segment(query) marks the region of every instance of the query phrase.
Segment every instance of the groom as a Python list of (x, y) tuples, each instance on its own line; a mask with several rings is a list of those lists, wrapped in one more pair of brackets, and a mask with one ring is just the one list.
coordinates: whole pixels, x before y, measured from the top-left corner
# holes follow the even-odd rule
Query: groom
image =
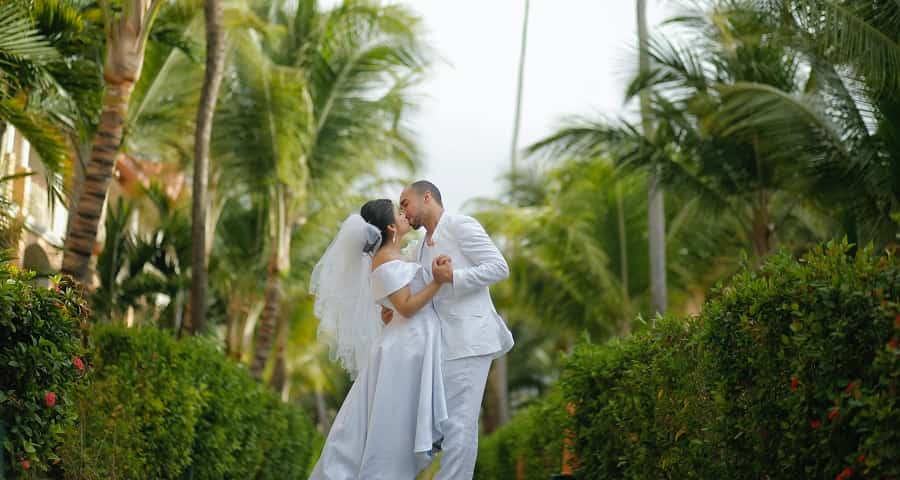
[[(489, 369), (493, 359), (508, 352), (514, 346), (512, 335), (495, 309), (490, 296), (488, 286), (509, 277), (509, 266), (480, 223), (471, 217), (445, 213), (440, 192), (433, 183), (422, 180), (409, 185), (401, 194), (400, 209), (414, 229), (425, 227), (426, 235), (415, 251), (416, 259), (430, 275), (446, 284), (432, 300), (440, 319), (443, 351), (443, 373), (450, 419), (444, 424), (443, 456), (437, 480), (464, 480), (472, 478), (478, 449), (479, 414)], [(450, 257), (452, 263), (441, 260), (441, 256)], [(433, 259), (439, 259), (436, 267), (432, 269)]]

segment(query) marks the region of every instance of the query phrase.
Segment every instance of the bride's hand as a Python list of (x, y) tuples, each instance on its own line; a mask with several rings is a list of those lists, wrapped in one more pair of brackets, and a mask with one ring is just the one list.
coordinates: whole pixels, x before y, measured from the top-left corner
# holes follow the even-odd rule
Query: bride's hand
[(432, 267), (432, 271), (435, 281), (440, 284), (453, 283), (453, 276), (452, 259), (446, 255), (441, 255), (433, 260)]
[(390, 309), (383, 306), (382, 307), (381, 314), (381, 318), (382, 322), (386, 325), (388, 324), (392, 321), (393, 317), (393, 310)]

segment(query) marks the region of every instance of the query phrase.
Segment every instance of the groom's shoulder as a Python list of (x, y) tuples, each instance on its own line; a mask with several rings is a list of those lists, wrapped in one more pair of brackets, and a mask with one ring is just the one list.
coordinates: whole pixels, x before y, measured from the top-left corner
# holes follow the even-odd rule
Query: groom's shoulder
[(446, 213), (446, 224), (452, 227), (456, 227), (468, 223), (477, 221), (472, 217), (467, 215), (455, 213)]
[(471, 216), (462, 214), (449, 214), (447, 217), (447, 224), (450, 228), (449, 229), (458, 233), (467, 232), (473, 228), (478, 228), (482, 229), (484, 228), (480, 222), (475, 218)]

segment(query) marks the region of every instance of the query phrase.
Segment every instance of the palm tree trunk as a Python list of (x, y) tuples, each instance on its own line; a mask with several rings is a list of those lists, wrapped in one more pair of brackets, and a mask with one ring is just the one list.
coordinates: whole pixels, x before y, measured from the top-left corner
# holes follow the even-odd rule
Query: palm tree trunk
[(140, 77), (147, 37), (145, 29), (149, 28), (152, 2), (148, 0), (132, 0), (128, 15), (123, 14), (111, 23), (107, 36), (107, 49), (104, 70), (105, 89), (102, 113), (86, 170), (81, 194), (77, 202), (71, 227), (65, 242), (62, 272), (71, 275), (82, 285), (89, 287), (92, 279), (90, 264), (94, 249), (101, 215), (123, 136), (124, 125), (127, 115), (129, 100), (136, 82)]
[(752, 232), (751, 242), (756, 265), (759, 266), (764, 258), (770, 254), (772, 249), (769, 207), (769, 197), (768, 192), (763, 191), (758, 194), (756, 205), (753, 207), (752, 218)]
[(627, 243), (627, 230), (621, 184), (617, 183), (615, 187), (616, 191), (617, 220), (618, 226), (619, 247), (621, 292), (622, 296), (623, 308), (624, 313), (620, 330), (620, 336), (624, 337), (630, 334), (630, 322), (631, 310), (629, 284), (628, 254)]
[(255, 353), (251, 368), (251, 372), (257, 380), (261, 380), (267, 364), (275, 335), (281, 300), (282, 296), (281, 273), (278, 263), (278, 252), (274, 254), (269, 267), (264, 309), (262, 313), (256, 337)]
[[(665, 314), (667, 305), (666, 264), (665, 220), (663, 192), (659, 180), (659, 171), (654, 167), (650, 173), (648, 193), (648, 224), (651, 292), (652, 304), (657, 313)], [(646, 0), (637, 0), (637, 13), (640, 73), (645, 74), (649, 72), (648, 37), (646, 15)], [(645, 136), (649, 138), (653, 135), (649, 114), (650, 106), (649, 92), (645, 88), (640, 95), (642, 127)]]
[(197, 117), (197, 128), (195, 134), (195, 150), (192, 197), (192, 269), (191, 302), (193, 306), (192, 333), (203, 332), (206, 326), (207, 269), (206, 214), (210, 136), (217, 97), (223, 74), (224, 46), (224, 32), (222, 24), (222, 12), (219, 0), (206, 0), (204, 7), (206, 26), (207, 55), (205, 75)]
[(321, 386), (316, 385), (314, 392), (316, 411), (317, 421), (321, 433), (326, 436), (330, 430), (331, 426), (331, 419), (328, 417), (325, 399)]
[[(510, 418), (510, 409), (508, 392), (507, 357), (503, 356), (493, 361), (487, 380), (486, 393), (484, 398), (485, 410), (483, 422), (486, 433), (491, 433), (508, 422)], [(530, 4), (530, 0), (524, 0), (524, 7), (517, 80), (516, 100), (513, 129), (510, 151), (510, 171), (511, 189), (514, 194), (517, 187), (517, 167), (518, 147), (523, 91)], [(511, 239), (512, 249), (515, 250), (515, 239)]]
[(510, 416), (510, 412), (508, 396), (508, 379), (507, 356), (504, 355), (494, 360), (490, 369), (487, 381), (483, 422), (485, 434), (492, 433), (502, 426), (509, 422)]
[(518, 144), (519, 133), (520, 127), (521, 109), (523, 89), (524, 73), (527, 39), (530, 1), (525, 0), (521, 42), (520, 47), (520, 56), (518, 68), (517, 87), (514, 121), (510, 155), (511, 167), (511, 185), (514, 190), (516, 187)]

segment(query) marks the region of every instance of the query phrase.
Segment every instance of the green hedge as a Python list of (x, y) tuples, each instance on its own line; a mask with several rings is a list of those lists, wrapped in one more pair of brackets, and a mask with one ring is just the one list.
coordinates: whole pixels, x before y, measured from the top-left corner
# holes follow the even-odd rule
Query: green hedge
[(865, 249), (854, 258), (847, 255), (847, 245), (829, 244), (798, 261), (781, 254), (765, 264), (759, 272), (747, 271), (736, 277), (731, 288), (720, 289), (702, 314), (707, 326), (702, 339), (714, 361), (709, 364), (722, 405), (721, 430), (729, 455), (729, 476), (748, 478), (833, 478), (841, 472), (857, 472), (871, 478), (897, 478), (900, 474), (900, 401), (897, 394), (900, 354), (896, 347), (900, 324), (900, 265), (895, 256), (877, 256)]
[(37, 287), (32, 281), (33, 273), (23, 272), (8, 264), (0, 264), (0, 439), (2, 446), (0, 468), (0, 478), (6, 478), (5, 472), (17, 478), (50, 471), (58, 461), (57, 451), (64, 430), (74, 422), (75, 416), (72, 406), (72, 391), (83, 376), (88, 362), (81, 357), (79, 326), (87, 314), (85, 304), (69, 282), (53, 278), (54, 288)]
[[(560, 384), (564, 402), (576, 404), (573, 418), (535, 423), (536, 430), (546, 432), (570, 425), (575, 432), (575, 446), (580, 462), (576, 477), (585, 479), (706, 478), (758, 479), (833, 478), (900, 478), (900, 404), (897, 393), (900, 362), (900, 262), (892, 255), (879, 256), (866, 249), (851, 257), (847, 244), (828, 244), (798, 260), (785, 253), (774, 256), (759, 270), (746, 269), (725, 286), (716, 289), (700, 317), (686, 320), (665, 319), (626, 339), (598, 346), (584, 341), (566, 362)], [(511, 435), (504, 430), (482, 440), (479, 461), (480, 478), (517, 478), (508, 463), (517, 451), (539, 456), (542, 446), (527, 435)], [(530, 410), (510, 423), (513, 430), (530, 422)]]
[(475, 480), (516, 479), (517, 462), (522, 461), (526, 480), (547, 480), (551, 475), (559, 472), (562, 459), (563, 441), (567, 418), (564, 400), (559, 391), (552, 391), (546, 397), (517, 414), (510, 423), (480, 441), (478, 459), (474, 476)]
[(651, 328), (636, 334), (623, 341), (615, 340), (603, 346), (586, 343), (579, 345), (565, 364), (561, 387), (567, 399), (576, 405), (573, 418), (576, 450), (581, 465), (578, 471), (581, 478), (639, 479), (654, 478), (724, 478), (717, 462), (711, 459), (722, 457), (715, 445), (715, 432), (710, 430), (708, 420), (716, 416), (716, 406), (708, 389), (708, 382), (703, 368), (704, 354), (697, 335), (700, 325), (696, 320), (683, 321), (663, 319)]
[(276, 395), (254, 381), (244, 369), (228, 360), (205, 339), (191, 338), (175, 342), (167, 332), (154, 329), (103, 328), (94, 333), (95, 359), (92, 384), (81, 389), (76, 397), (80, 420), (67, 432), (62, 454), (66, 477), (76, 479), (135, 478), (161, 479), (184, 478), (304, 478), (308, 471), (316, 432), (300, 407), (282, 403)]

